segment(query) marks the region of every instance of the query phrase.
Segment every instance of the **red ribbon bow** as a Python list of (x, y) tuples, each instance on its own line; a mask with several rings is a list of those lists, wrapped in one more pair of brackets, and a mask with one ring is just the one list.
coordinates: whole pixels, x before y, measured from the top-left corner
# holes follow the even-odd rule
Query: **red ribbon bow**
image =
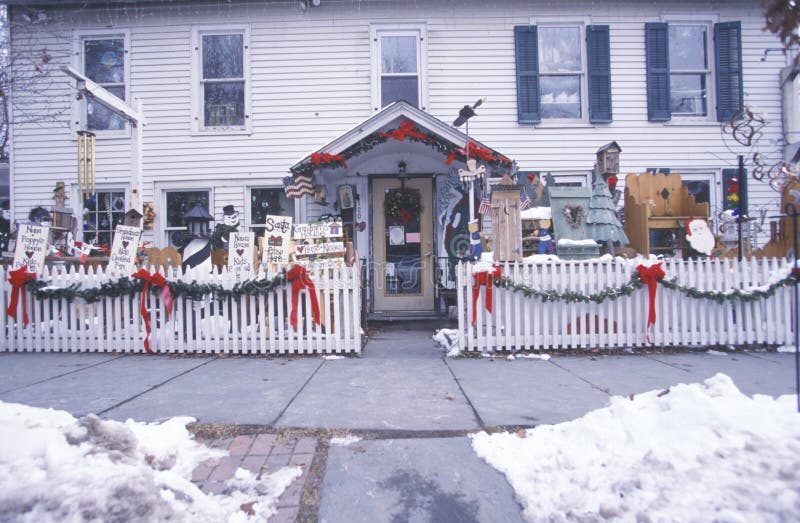
[(650, 327), (654, 325), (656, 320), (655, 297), (656, 297), (657, 283), (666, 276), (659, 262), (649, 267), (642, 265), (637, 266), (637, 270), (640, 276), (642, 283), (648, 285), (649, 295), (649, 310), (646, 331), (646, 341), (652, 344), (650, 337)]
[(486, 286), (485, 303), (486, 310), (491, 314), (493, 303), (493, 293), (492, 288), (494, 279), (499, 279), (502, 275), (502, 266), (494, 264), (490, 272), (477, 272), (473, 274), (473, 313), (472, 324), (476, 324), (477, 314), (477, 303), (480, 293), (480, 286)]
[(8, 316), (16, 319), (20, 291), (22, 295), (23, 321), (23, 325), (27, 327), (29, 320), (27, 313), (25, 284), (36, 279), (36, 273), (28, 272), (27, 265), (23, 265), (18, 269), (10, 271), (8, 280), (12, 286), (12, 290), (10, 302), (6, 312)]
[(149, 337), (151, 332), (149, 315), (146, 306), (146, 300), (147, 292), (151, 286), (161, 289), (161, 294), (166, 310), (166, 316), (168, 319), (172, 309), (173, 301), (167, 280), (161, 273), (149, 273), (144, 267), (132, 275), (132, 277), (140, 279), (144, 282), (140, 299), (140, 314), (145, 324), (146, 330), (146, 336), (144, 342), (145, 352), (152, 353), (149, 342)]
[(474, 157), (482, 160), (488, 162), (499, 160), (504, 163), (510, 163), (509, 159), (503, 156), (493, 154), (491, 150), (480, 146), (474, 142), (469, 142), (467, 149), (458, 149), (451, 152), (446, 161), (446, 165), (451, 165), (456, 158), (456, 154), (459, 153), (464, 156)]
[(393, 138), (399, 141), (404, 141), (407, 136), (414, 137), (423, 140), (428, 141), (432, 138), (414, 130), (414, 126), (412, 122), (408, 120), (403, 120), (400, 124), (398, 128), (393, 131), (386, 133), (379, 133), (380, 136)]
[(325, 164), (337, 162), (342, 164), (342, 167), (347, 168), (346, 164), (345, 159), (342, 155), (335, 155), (328, 153), (311, 153), (311, 164)]
[(296, 264), (286, 273), (287, 281), (292, 282), (292, 310), (290, 316), (290, 323), (297, 330), (297, 323), (299, 291), (307, 289), (311, 300), (312, 316), (314, 321), (318, 326), (320, 323), (320, 311), (316, 293), (316, 288), (307, 271), (303, 266)]

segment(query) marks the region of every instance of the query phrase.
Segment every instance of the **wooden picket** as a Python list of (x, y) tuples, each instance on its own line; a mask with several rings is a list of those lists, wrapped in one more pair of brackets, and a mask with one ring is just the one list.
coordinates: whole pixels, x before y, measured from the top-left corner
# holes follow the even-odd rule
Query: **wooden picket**
[[(656, 296), (657, 321), (649, 332), (652, 344), (647, 342), (648, 292), (646, 288), (638, 289), (631, 295), (599, 303), (547, 301), (495, 286), (492, 290), (492, 313), (487, 312), (487, 286), (480, 286), (474, 299), (473, 264), (459, 264), (456, 271), (458, 336), (461, 347), (468, 351), (501, 351), (571, 349), (617, 349), (654, 346), (665, 347), (691, 347), (781, 345), (794, 343), (793, 287), (782, 286), (770, 297), (748, 302), (733, 300), (720, 303), (704, 298), (695, 298), (659, 285)], [(638, 262), (602, 258), (592, 260), (502, 264), (502, 274), (518, 284), (537, 290), (569, 291), (587, 295), (628, 284)], [(668, 279), (676, 278), (680, 285), (704, 291), (721, 292), (762, 288), (789, 274), (790, 263), (775, 259), (756, 259), (740, 261), (732, 259), (700, 260), (663, 260), (662, 265)]]
[[(146, 305), (151, 326), (150, 347), (156, 353), (295, 354), (361, 353), (361, 291), (359, 270), (350, 267), (330, 268), (310, 268), (309, 273), (314, 284), (321, 313), (321, 325), (314, 324), (309, 290), (299, 291), (297, 330), (289, 322), (292, 304), (291, 285), (286, 285), (263, 295), (218, 299), (208, 296), (196, 301), (183, 297), (176, 298), (169, 318), (160, 294), (147, 292)], [(29, 323), (24, 326), (22, 298), (19, 302), (17, 319), (0, 313), (0, 351), (87, 352), (144, 352), (145, 324), (140, 313), (140, 296), (104, 297), (95, 303), (89, 304), (80, 299), (36, 299), (28, 291), (25, 302)], [(98, 288), (104, 283), (116, 280), (101, 269), (70, 269), (46, 267), (38, 279), (55, 288), (66, 288), (74, 284), (84, 288)], [(225, 269), (210, 274), (169, 268), (165, 276), (169, 281), (177, 280), (234, 287), (235, 278)], [(8, 268), (0, 268), (0, 275), (5, 283), (0, 294), (0, 304), (5, 312), (11, 298), (11, 287), (8, 281)], [(258, 278), (273, 278), (275, 274), (259, 274)]]

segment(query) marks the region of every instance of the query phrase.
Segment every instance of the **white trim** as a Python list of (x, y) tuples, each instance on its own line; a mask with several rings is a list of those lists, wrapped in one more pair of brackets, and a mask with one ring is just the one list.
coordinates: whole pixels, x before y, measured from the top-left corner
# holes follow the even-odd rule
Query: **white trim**
[(716, 216), (721, 212), (723, 203), (720, 200), (722, 189), (722, 176), (721, 169), (700, 169), (692, 168), (686, 169), (672, 168), (670, 172), (680, 175), (682, 182), (687, 181), (709, 181), (709, 202), (710, 219), (714, 221), (714, 228), (718, 227)]
[(427, 29), (425, 23), (400, 23), (396, 24), (370, 24), (370, 61), (371, 79), (370, 77), (372, 113), (379, 113), (383, 108), (381, 104), (381, 87), (382, 67), (380, 41), (380, 36), (417, 36), (417, 66), (419, 109), (427, 111), (428, 100), (427, 83), (427, 57), (428, 53), (427, 44)]
[[(75, 237), (76, 241), (84, 241), (83, 234), (83, 207), (79, 187), (77, 182), (68, 182), (68, 191), (69, 199), (67, 202), (66, 207), (72, 210), (73, 215), (78, 219)], [(125, 207), (124, 211), (130, 210), (131, 194), (131, 187), (129, 183), (104, 182), (96, 184), (95, 188), (96, 192), (124, 192), (125, 196)]]
[[(262, 228), (266, 227), (266, 224), (255, 224), (252, 222), (251, 207), (252, 189), (259, 189), (284, 190), (282, 185), (262, 184), (245, 185), (244, 227), (248, 232), (252, 228)], [(295, 199), (293, 202), (293, 213), (292, 217), (294, 222), (298, 224), (299, 204), (299, 200)]]
[[(193, 25), (190, 45), (191, 63), (191, 96), (190, 135), (205, 135), (216, 134), (223, 135), (252, 134), (252, 109), (251, 44), (251, 27), (249, 23), (238, 23), (236, 24), (203, 24)], [(203, 97), (200, 89), (202, 65), (201, 43), (203, 35), (227, 35), (230, 34), (241, 34), (243, 38), (243, 50), (244, 104), (244, 126), (231, 126), (205, 127), (204, 123), (205, 119)]]
[[(108, 29), (74, 30), (72, 37), (72, 57), (71, 64), (74, 70), (85, 75), (84, 62), (84, 53), (85, 49), (84, 42), (88, 40), (113, 39), (123, 38), (123, 58), (125, 98), (124, 102), (129, 104), (132, 98), (131, 79), (131, 47), (130, 28), (110, 28)], [(87, 106), (85, 97), (80, 100), (74, 100), (72, 104), (72, 115), (70, 126), (72, 131), (87, 130)], [(130, 138), (130, 125), (126, 122), (123, 130), (89, 130), (96, 134), (97, 138)]]

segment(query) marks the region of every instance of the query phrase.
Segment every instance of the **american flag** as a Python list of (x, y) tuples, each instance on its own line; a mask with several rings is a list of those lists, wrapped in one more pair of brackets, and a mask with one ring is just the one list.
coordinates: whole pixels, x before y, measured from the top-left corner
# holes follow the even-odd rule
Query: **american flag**
[(311, 176), (300, 175), (295, 178), (288, 176), (283, 179), (286, 196), (290, 198), (299, 198), (305, 195), (313, 195), (313, 188)]
[(488, 192), (484, 192), (478, 209), (478, 213), (482, 215), (490, 214), (491, 208), (489, 192)]
[(529, 207), (530, 207), (532, 203), (531, 200), (526, 191), (522, 190), (521, 192), (520, 190), (520, 210), (524, 210)]

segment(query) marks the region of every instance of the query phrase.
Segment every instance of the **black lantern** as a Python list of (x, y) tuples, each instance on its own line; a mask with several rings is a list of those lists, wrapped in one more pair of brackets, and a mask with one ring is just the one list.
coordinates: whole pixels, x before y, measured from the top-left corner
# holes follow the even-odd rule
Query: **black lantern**
[(208, 235), (209, 227), (209, 222), (215, 219), (203, 207), (200, 202), (196, 202), (194, 206), (183, 215), (183, 219), (186, 223), (187, 229), (187, 235), (197, 237), (204, 237)]

